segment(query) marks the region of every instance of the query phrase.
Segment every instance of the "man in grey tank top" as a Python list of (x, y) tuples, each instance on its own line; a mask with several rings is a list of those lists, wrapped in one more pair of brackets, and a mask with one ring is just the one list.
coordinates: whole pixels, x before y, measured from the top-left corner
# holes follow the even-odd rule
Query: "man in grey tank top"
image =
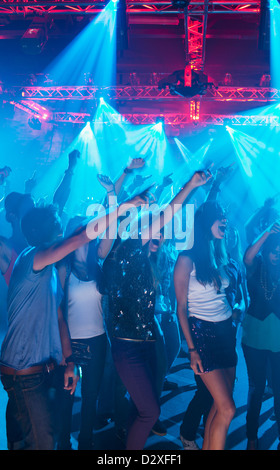
[[(75, 369), (68, 330), (59, 306), (62, 298), (62, 291), (55, 268), (56, 263), (105, 231), (124, 211), (126, 207), (121, 204), (110, 212), (91, 221), (90, 239), (88, 230), (89, 224), (82, 227), (80, 231), (67, 238), (63, 238), (61, 222), (53, 206), (35, 208), (28, 212), (22, 220), (22, 229), (29, 246), (16, 261), (10, 282), (8, 296), (8, 329), (2, 345), (0, 361), (1, 379), (8, 396), (13, 418), (18, 422), (24, 435), (25, 449), (50, 450), (54, 449), (54, 436), (48, 400), (48, 372), (56, 367), (63, 359), (65, 363), (64, 386), (70, 393), (74, 393), (78, 378)], [(135, 206), (143, 204), (143, 198), (136, 196), (129, 202)]]

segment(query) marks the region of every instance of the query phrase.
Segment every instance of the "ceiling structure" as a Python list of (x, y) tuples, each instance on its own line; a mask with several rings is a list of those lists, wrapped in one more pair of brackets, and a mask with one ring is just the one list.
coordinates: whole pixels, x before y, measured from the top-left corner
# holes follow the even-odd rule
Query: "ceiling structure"
[[(280, 90), (270, 89), (269, 38), (268, 11), (260, 0), (250, 2), (222, 0), (160, 1), (133, 2), (129, 0), (118, 0), (125, 10), (123, 19), (118, 29), (117, 86), (102, 88), (102, 97), (111, 101), (125, 119), (138, 124), (153, 123), (157, 116), (164, 116), (166, 124), (172, 128), (182, 129), (191, 124), (210, 125), (221, 125), (230, 119), (233, 124), (271, 124), (271, 117), (254, 115), (253, 109), (279, 100)], [(2, 99), (16, 107), (34, 116), (57, 122), (82, 124), (87, 121), (101, 92), (86, 74), (79, 87), (64, 83), (55, 84), (50, 76), (44, 76), (44, 71), (49, 62), (80, 32), (89, 21), (102, 11), (106, 3), (97, 1), (0, 0), (0, 56), (1, 62), (0, 79), (2, 83)], [(36, 55), (27, 53), (22, 46), (26, 31), (36, 23), (46, 34), (44, 48)], [(190, 81), (196, 76), (204, 83), (203, 91), (196, 94)], [(177, 76), (172, 78), (174, 71), (183, 71), (183, 86), (177, 87)], [(63, 109), (62, 103), (67, 103), (67, 110)], [(77, 111), (77, 103), (82, 104)]]

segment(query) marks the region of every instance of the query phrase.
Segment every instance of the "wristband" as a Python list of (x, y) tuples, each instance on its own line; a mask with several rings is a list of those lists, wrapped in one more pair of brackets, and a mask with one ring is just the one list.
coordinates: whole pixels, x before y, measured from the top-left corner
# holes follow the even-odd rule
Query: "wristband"
[(195, 352), (196, 350), (196, 348), (190, 348), (189, 347), (188, 352)]
[(134, 172), (133, 171), (133, 170), (126, 167), (124, 170), (124, 173), (127, 174)]
[(68, 356), (66, 359), (65, 357), (65, 361), (68, 365), (69, 362), (73, 362), (74, 363), (75, 362), (74, 357), (75, 356), (72, 355)]

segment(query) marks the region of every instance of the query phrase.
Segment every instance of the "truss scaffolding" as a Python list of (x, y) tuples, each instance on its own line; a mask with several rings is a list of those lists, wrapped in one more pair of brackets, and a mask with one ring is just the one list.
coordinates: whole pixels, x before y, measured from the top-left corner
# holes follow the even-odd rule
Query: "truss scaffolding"
[[(53, 86), (39, 87), (35, 86), (21, 87), (13, 87), (6, 92), (19, 99), (25, 99), (42, 101), (61, 100), (94, 100), (98, 99), (102, 96), (105, 100), (110, 99), (126, 101), (151, 100), (159, 100), (189, 101), (189, 99), (179, 95), (175, 95), (171, 94), (168, 88), (159, 90), (157, 86), (132, 86), (127, 86), (98, 87), (92, 86)], [(280, 89), (264, 87), (236, 87), (222, 86), (217, 88), (209, 88), (207, 92), (202, 98), (203, 101), (221, 101), (248, 102), (252, 101), (259, 102), (272, 102), (280, 100)]]
[[(95, 0), (83, 0), (85, 1), (72, 0), (0, 0), (0, 14), (17, 15), (48, 14), (54, 15), (67, 13), (70, 14), (97, 14), (103, 9), (107, 2)], [(208, 14), (256, 14), (260, 12), (260, 6), (261, 0), (249, 1), (213, 0), (209, 2)], [(182, 14), (182, 11), (172, 5), (171, 1), (160, 0), (156, 1), (148, 0), (144, 2), (134, 2), (131, 0), (127, 0), (127, 12), (132, 15), (143, 14), (153, 15)], [(191, 0), (188, 9), (192, 16), (201, 16), (204, 9), (204, 0)]]

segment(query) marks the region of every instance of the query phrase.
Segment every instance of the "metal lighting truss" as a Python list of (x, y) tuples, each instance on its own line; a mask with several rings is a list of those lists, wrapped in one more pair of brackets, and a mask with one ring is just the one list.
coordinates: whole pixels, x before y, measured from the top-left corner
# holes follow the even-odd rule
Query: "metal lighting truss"
[[(186, 113), (175, 112), (163, 114), (166, 126), (182, 128), (190, 124), (211, 125), (224, 125), (227, 121), (234, 125), (279, 125), (279, 120), (277, 116), (271, 115), (266, 116), (245, 114), (236, 115), (210, 114), (200, 114), (201, 99), (187, 99), (178, 95), (172, 96), (168, 90), (160, 90), (155, 86), (123, 86), (99, 88), (92, 86), (63, 86), (41, 87), (32, 86), (23, 88), (17, 87), (9, 91), (9, 96), (14, 95), (14, 100), (10, 102), (16, 107), (20, 109), (50, 122), (60, 122), (76, 124), (83, 124), (91, 119), (91, 114), (84, 112), (58, 111), (54, 110), (50, 111), (46, 108), (48, 102), (53, 104), (57, 101), (74, 100), (87, 100), (89, 103), (102, 97), (106, 100), (120, 101), (124, 104), (125, 102), (154, 101), (183, 101), (189, 105)], [(273, 103), (280, 100), (280, 90), (269, 88), (257, 87), (253, 88), (229, 87), (224, 86), (217, 89), (210, 89), (203, 97), (203, 101), (252, 102)], [(141, 125), (156, 123), (157, 114), (153, 114), (151, 108), (151, 113), (116, 114), (109, 119), (122, 120)]]
[[(199, 118), (199, 124), (204, 126), (211, 125), (211, 126), (218, 125), (236, 125), (241, 126), (250, 125), (259, 126), (257, 125), (275, 126), (279, 126), (279, 117), (271, 115), (226, 115), (202, 114)], [(110, 122), (108, 119), (108, 123), (116, 122), (127, 122), (136, 125), (148, 125), (157, 123), (158, 114), (145, 114), (118, 114), (110, 116)], [(61, 112), (52, 113), (54, 122), (59, 122), (77, 124), (84, 124), (92, 119), (89, 113)], [(192, 124), (197, 124), (188, 113), (183, 114), (167, 113), (162, 116), (164, 116), (164, 122), (165, 126), (181, 129)]]
[[(47, 14), (62, 14), (66, 13), (71, 14), (97, 14), (103, 9), (107, 2), (95, 0), (85, 0), (81, 1), (75, 0), (0, 0), (0, 14), (16, 15)], [(209, 14), (219, 13), (228, 13), (232, 14), (236, 13), (255, 14), (260, 12), (260, 6), (261, 0), (246, 1), (242, 0), (237, 1), (223, 0), (209, 0)], [(174, 14), (183, 13), (178, 8), (173, 6), (171, 1), (160, 0), (156, 1), (148, 0), (144, 2), (127, 0), (127, 10), (128, 14), (147, 14), (152, 15), (165, 14)], [(201, 15), (204, 9), (204, 0), (191, 0), (188, 10), (192, 15)]]
[[(176, 101), (188, 101), (188, 99), (179, 95), (172, 95), (168, 89), (159, 90), (157, 86), (130, 86), (124, 86), (101, 87), (89, 86), (49, 86), (43, 87), (37, 86), (15, 87), (8, 91), (18, 99), (23, 99), (43, 101), (62, 100), (93, 100), (98, 99), (102, 96), (105, 100), (110, 99), (125, 101), (152, 100), (165, 101), (169, 100)], [(237, 87), (221, 86), (216, 89), (211, 87), (203, 97), (203, 101), (221, 101), (248, 102), (252, 101), (257, 102), (271, 102), (280, 100), (280, 90), (272, 88), (260, 87)]]
[[(217, 101), (268, 102), (279, 100), (280, 90), (260, 87), (251, 88), (233, 87), (223, 87), (208, 89), (207, 94), (202, 97), (198, 96), (194, 97), (190, 100), (178, 95), (172, 95), (168, 89), (159, 90), (157, 86), (122, 86), (97, 88), (93, 86), (30, 86), (28, 87), (15, 87), (11, 92), (14, 99), (13, 104), (23, 110), (25, 106), (28, 112), (36, 112), (30, 103), (60, 100), (96, 100), (101, 96), (105, 99), (125, 101), (149, 100), (160, 101), (189, 101), (189, 112), (185, 114), (164, 114), (166, 124), (173, 127), (183, 127), (191, 123), (199, 124), (223, 125), (226, 120), (230, 120), (231, 124), (278, 125), (278, 121), (275, 117), (245, 116), (239, 115), (235, 116), (206, 114), (200, 116), (200, 109), (201, 101), (213, 100)], [(207, 19), (209, 14), (259, 14), (261, 0), (252, 1), (208, 0), (191, 0), (183, 10), (175, 6), (175, 2), (162, 0), (141, 2), (126, 0), (127, 14), (132, 15), (142, 14), (151, 15), (180, 15), (184, 17), (185, 27), (185, 40), (186, 66), (190, 65), (193, 70), (203, 72), (204, 66)], [(107, 2), (103, 1), (51, 0), (0, 0), (0, 14), (19, 15), (25, 16), (50, 14), (51, 15), (67, 13), (74, 14), (97, 14), (103, 9)], [(53, 111), (50, 115), (52, 121), (82, 124), (90, 119), (90, 115), (86, 113), (66, 112), (57, 112)], [(136, 124), (149, 124), (155, 122), (157, 116), (152, 114), (125, 114), (117, 119), (123, 119)]]

